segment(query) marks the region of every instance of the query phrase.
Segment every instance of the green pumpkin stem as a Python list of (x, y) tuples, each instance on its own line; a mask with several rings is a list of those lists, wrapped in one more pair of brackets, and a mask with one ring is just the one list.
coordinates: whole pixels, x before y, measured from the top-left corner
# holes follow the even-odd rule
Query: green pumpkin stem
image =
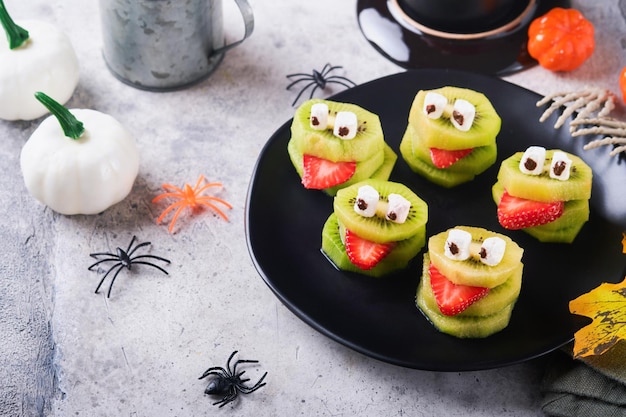
[(28, 31), (21, 27), (16, 24), (15, 23), (10, 16), (5, 7), (3, 0), (0, 0), (0, 22), (3, 27), (5, 31), (8, 42), (11, 50), (19, 47), (25, 42), (29, 39), (29, 35)]
[(78, 139), (83, 133), (85, 129), (84, 128), (83, 123), (76, 119), (76, 117), (64, 106), (42, 92), (36, 92), (35, 95), (36, 99), (40, 101), (58, 120), (65, 135), (66, 136), (73, 139)]

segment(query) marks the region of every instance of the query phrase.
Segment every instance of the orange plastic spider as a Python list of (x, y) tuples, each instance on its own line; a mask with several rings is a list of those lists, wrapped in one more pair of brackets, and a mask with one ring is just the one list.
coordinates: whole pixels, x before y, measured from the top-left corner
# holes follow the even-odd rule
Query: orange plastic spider
[(175, 224), (179, 216), (183, 210), (188, 207), (195, 210), (203, 206), (207, 206), (214, 210), (223, 218), (228, 221), (226, 214), (216, 205), (212, 202), (218, 202), (230, 209), (233, 207), (223, 199), (212, 196), (201, 195), (206, 189), (216, 186), (223, 186), (218, 182), (202, 184), (205, 182), (205, 177), (201, 174), (196, 184), (193, 188), (188, 184), (185, 184), (183, 189), (169, 184), (163, 184), (162, 187), (166, 192), (154, 198), (151, 202), (155, 203), (165, 198), (171, 197), (178, 200), (166, 208), (157, 219), (156, 222), (160, 223), (172, 210), (176, 209), (170, 223), (168, 230), (171, 234)]

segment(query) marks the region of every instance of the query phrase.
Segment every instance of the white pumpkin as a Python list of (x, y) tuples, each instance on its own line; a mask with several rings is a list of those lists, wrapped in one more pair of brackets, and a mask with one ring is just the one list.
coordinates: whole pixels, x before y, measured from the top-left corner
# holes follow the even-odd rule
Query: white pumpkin
[(66, 135), (55, 116), (50, 116), (41, 123), (22, 148), (20, 163), (26, 187), (35, 198), (58, 213), (69, 215), (76, 214), (96, 214), (121, 201), (130, 193), (139, 170), (139, 156), (135, 141), (127, 129), (111, 116), (94, 110), (86, 109), (74, 109), (69, 111), (83, 124), (85, 130), (80, 137), (74, 140)]
[(62, 104), (66, 103), (72, 95), (79, 81), (79, 63), (72, 45), (68, 37), (56, 27), (48, 23), (34, 20), (25, 20), (17, 22), (19, 26), (27, 30), (29, 37), (22, 45), (14, 49), (10, 49), (8, 41), (0, 29), (0, 93), (0, 119), (9, 120), (32, 120), (47, 114), (47, 109), (34, 98), (34, 92), (43, 91)]

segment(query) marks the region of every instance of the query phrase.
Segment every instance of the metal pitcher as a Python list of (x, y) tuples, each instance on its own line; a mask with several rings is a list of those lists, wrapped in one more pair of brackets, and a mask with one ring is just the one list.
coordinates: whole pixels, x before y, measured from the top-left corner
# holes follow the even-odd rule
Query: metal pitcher
[(225, 44), (222, 0), (100, 0), (100, 8), (103, 37), (103, 55), (109, 69), (119, 80), (136, 88), (157, 91), (181, 89), (204, 80), (215, 70), (222, 60), (226, 51), (240, 44), (251, 35), (254, 27), (254, 19), (252, 10), (247, 0), (235, 0), (244, 21), (245, 31), (243, 38), (233, 43)]

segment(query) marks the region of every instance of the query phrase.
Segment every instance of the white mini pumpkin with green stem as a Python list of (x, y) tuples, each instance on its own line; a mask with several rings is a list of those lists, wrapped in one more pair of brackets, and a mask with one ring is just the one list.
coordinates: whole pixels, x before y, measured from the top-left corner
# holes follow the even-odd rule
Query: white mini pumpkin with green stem
[(0, 119), (9, 120), (33, 120), (47, 114), (47, 109), (33, 97), (36, 91), (44, 91), (60, 103), (65, 104), (72, 95), (79, 81), (79, 62), (69, 38), (55, 26), (45, 22), (33, 20), (23, 20), (17, 25), (11, 18), (6, 9), (2, 0), (0, 0), (0, 23), (6, 34), (6, 40), (0, 37)]
[(123, 200), (130, 192), (139, 170), (139, 156), (135, 141), (129, 131), (112, 116), (90, 109), (68, 109), (45, 94), (38, 91), (35, 96), (52, 114), (41, 123), (22, 148), (20, 162), (26, 188), (35, 198), (56, 212), (67, 215), (80, 214), (96, 214)]

